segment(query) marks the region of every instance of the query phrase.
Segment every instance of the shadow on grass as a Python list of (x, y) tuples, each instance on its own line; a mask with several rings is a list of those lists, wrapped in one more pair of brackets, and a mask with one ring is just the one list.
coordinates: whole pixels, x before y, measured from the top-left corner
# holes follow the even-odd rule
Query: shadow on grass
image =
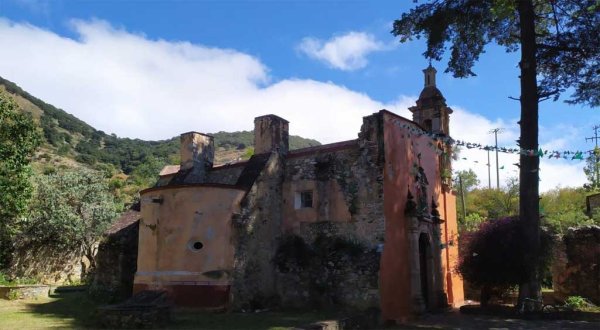
[(426, 314), (422, 315), (417, 319), (404, 324), (393, 326), (391, 329), (466, 329), (472, 330), (487, 329), (580, 329), (599, 330), (598, 323), (594, 321), (584, 320), (554, 319), (532, 318), (521, 318), (515, 317), (514, 308), (505, 306), (498, 306), (482, 309), (478, 306), (472, 307), (455, 309), (443, 313), (435, 314)]
[(58, 318), (64, 320), (73, 327), (80, 328), (97, 327), (95, 317), (95, 310), (98, 304), (89, 298), (86, 292), (77, 291), (75, 292), (62, 292), (53, 294), (48, 297), (56, 299), (46, 303), (27, 303), (27, 309), (33, 313)]
[(252, 313), (221, 313), (217, 314), (188, 310), (175, 310), (173, 314), (173, 320), (168, 329), (212, 329), (216, 330), (227, 329), (245, 329), (249, 330), (280, 329), (287, 329), (335, 318), (334, 313), (310, 312), (302, 312), (298, 311), (290, 312), (274, 312)]
[(600, 322), (600, 312), (592, 312), (569, 310), (554, 309), (549, 311), (539, 312), (532, 312), (524, 314), (518, 313), (515, 307), (511, 306), (497, 305), (491, 305), (486, 307), (482, 307), (478, 305), (465, 305), (460, 308), (460, 312), (464, 314), (477, 315), (484, 315), (508, 318), (515, 318), (527, 320), (560, 320), (579, 321)]
[[(230, 329), (245, 329), (249, 330), (268, 329), (287, 329), (329, 319), (335, 318), (335, 312), (317, 312), (299, 311), (248, 313), (213, 313), (190, 309), (173, 308), (172, 321), (167, 325), (166, 329), (209, 329), (213, 330)], [(70, 328), (98, 328), (99, 324), (96, 318), (96, 308), (102, 305), (89, 298), (86, 292), (61, 292), (49, 296), (55, 300), (42, 303), (26, 303), (27, 312), (41, 316), (60, 320), (60, 324)]]

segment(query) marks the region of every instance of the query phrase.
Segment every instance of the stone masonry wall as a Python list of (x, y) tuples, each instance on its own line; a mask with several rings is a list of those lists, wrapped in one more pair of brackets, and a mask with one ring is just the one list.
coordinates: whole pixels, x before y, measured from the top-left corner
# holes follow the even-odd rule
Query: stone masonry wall
[(138, 234), (139, 234), (139, 221), (136, 221), (117, 231), (106, 234), (100, 243), (96, 257), (96, 270), (92, 281), (89, 288), (90, 293), (95, 299), (111, 302), (115, 302), (123, 300), (131, 296), (132, 292), (134, 276), (137, 268)]
[(23, 246), (18, 251), (13, 257), (12, 263), (9, 269), (9, 274), (14, 277), (33, 278), (44, 284), (56, 284), (61, 285), (67, 283), (73, 283), (82, 281), (87, 269), (90, 264), (89, 260), (78, 252), (70, 251), (59, 251), (48, 249), (44, 246), (31, 247)]
[[(384, 231), (383, 198), (383, 188), (380, 168), (377, 164), (369, 159), (369, 153), (360, 148), (357, 142), (355, 147), (343, 149), (344, 150), (318, 152), (307, 156), (288, 158), (286, 162), (285, 181), (290, 182), (303, 180), (316, 181), (317, 190), (322, 194), (333, 193), (325, 190), (321, 184), (330, 180), (334, 180), (339, 184), (351, 218), (349, 222), (339, 222), (335, 219), (328, 219), (316, 218), (317, 222), (328, 220), (336, 221), (337, 228), (337, 235), (350, 239), (354, 239), (366, 243), (370, 246), (375, 246), (383, 242)], [(315, 240), (310, 233), (309, 226), (301, 224), (297, 233), (309, 241)]]
[(376, 247), (370, 247), (363, 243), (341, 237), (336, 223), (324, 223), (308, 224), (309, 232), (317, 238), (311, 241), (306, 241), (300, 236), (293, 234), (289, 234), (281, 238), (274, 260), (275, 267), (277, 274), (277, 288), (282, 306), (292, 308), (305, 308), (309, 306), (324, 308), (334, 308), (338, 307), (359, 310), (365, 310), (379, 306), (378, 277), (380, 254)]
[(281, 234), (281, 198), (282, 194), (281, 187), (283, 179), (283, 156), (273, 151), (259, 176), (242, 202), (242, 213), (233, 219), (233, 239), (235, 243), (234, 271), (232, 288), (233, 296), (232, 308), (236, 310), (253, 310), (276, 306), (280, 303), (275, 290), (275, 274), (272, 262), (276, 248), (275, 243)]
[(555, 248), (555, 252), (552, 272), (553, 274), (553, 286), (556, 297), (562, 300), (569, 296), (581, 296), (587, 298), (596, 305), (600, 305), (600, 226), (586, 226), (576, 229), (570, 228)]
[[(293, 307), (319, 306), (324, 308), (335, 307), (362, 310), (379, 307), (379, 274), (381, 251), (384, 238), (385, 221), (383, 211), (383, 194), (382, 161), (379, 156), (379, 133), (376, 125), (364, 125), (361, 137), (352, 144), (336, 150), (324, 150), (301, 156), (289, 157), (286, 161), (285, 182), (304, 181), (316, 181), (316, 190), (319, 195), (336, 192), (328, 191), (321, 184), (334, 179), (340, 187), (350, 215), (350, 219), (343, 221), (321, 218), (324, 212), (317, 212), (317, 221), (303, 222), (295, 226), (278, 241), (277, 253), (274, 260), (277, 277), (277, 290), (283, 306)], [(323, 206), (315, 205), (318, 210)]]

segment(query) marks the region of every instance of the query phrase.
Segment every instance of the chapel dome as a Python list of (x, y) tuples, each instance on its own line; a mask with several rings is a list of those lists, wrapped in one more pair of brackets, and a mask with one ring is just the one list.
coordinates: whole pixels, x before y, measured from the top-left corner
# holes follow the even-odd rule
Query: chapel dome
[(419, 100), (435, 98), (436, 99), (440, 99), (440, 98), (445, 100), (441, 92), (436, 86), (430, 85), (431, 86), (426, 86), (421, 92), (419, 96)]

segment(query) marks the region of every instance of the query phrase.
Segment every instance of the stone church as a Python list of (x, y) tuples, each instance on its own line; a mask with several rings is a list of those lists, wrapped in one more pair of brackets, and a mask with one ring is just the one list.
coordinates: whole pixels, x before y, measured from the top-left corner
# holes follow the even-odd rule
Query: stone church
[(405, 320), (414, 314), (463, 302), (463, 282), (454, 271), (458, 254), (455, 194), (451, 189), (449, 137), (449, 117), (452, 112), (435, 83), (435, 69), (431, 66), (424, 70), (425, 86), (415, 106), (410, 108), (413, 115), (412, 121), (385, 110), (365, 117), (357, 139), (296, 150), (288, 149), (288, 121), (275, 115), (256, 117), (254, 123), (255, 153), (248, 161), (213, 167), (214, 149), (213, 137), (192, 131), (181, 135), (181, 166), (169, 166), (162, 170), (157, 185), (141, 192), (141, 216), (137, 265), (133, 292), (145, 290), (166, 290), (177, 305), (219, 309), (257, 309), (274, 307), (335, 307), (356, 310), (378, 309), (383, 320)]

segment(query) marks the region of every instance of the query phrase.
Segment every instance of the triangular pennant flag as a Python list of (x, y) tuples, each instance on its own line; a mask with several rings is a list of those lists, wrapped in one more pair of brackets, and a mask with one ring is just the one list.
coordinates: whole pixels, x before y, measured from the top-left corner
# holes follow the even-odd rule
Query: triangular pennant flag
[(574, 156), (573, 155), (572, 160), (576, 159), (581, 160), (583, 160), (583, 156), (582, 152), (576, 152)]

